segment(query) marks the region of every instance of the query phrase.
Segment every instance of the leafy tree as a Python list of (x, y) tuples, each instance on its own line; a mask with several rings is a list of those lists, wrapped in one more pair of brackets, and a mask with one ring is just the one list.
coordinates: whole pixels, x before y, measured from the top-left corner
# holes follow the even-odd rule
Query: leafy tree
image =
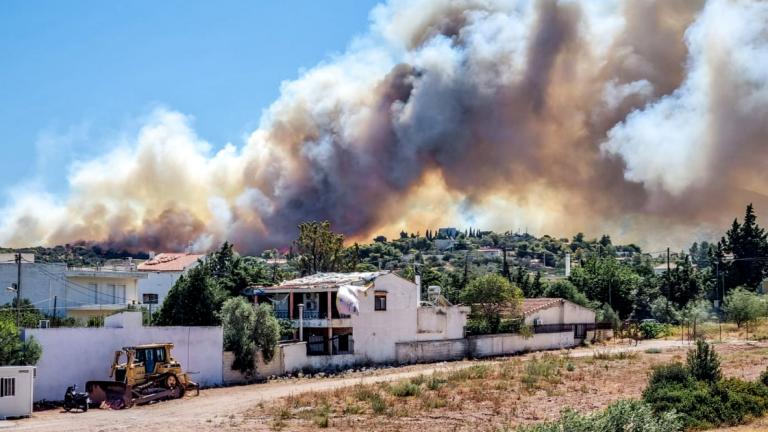
[(632, 312), (634, 300), (633, 296), (641, 280), (640, 276), (633, 272), (631, 266), (622, 264), (613, 257), (602, 258), (592, 257), (585, 262), (583, 266), (578, 267), (573, 270), (569, 279), (578, 289), (587, 295), (587, 299), (601, 303), (607, 303), (623, 317), (627, 316)]
[(255, 343), (252, 336), (255, 319), (255, 312), (253, 306), (246, 301), (243, 297), (234, 297), (227, 300), (224, 304), (221, 311), (221, 318), (223, 329), (224, 349), (233, 352), (235, 358), (231, 368), (246, 373), (253, 372), (254, 364)]
[(220, 322), (217, 312), (224, 300), (225, 295), (217, 287), (210, 275), (207, 265), (198, 265), (190, 270), (186, 275), (182, 275), (170, 290), (168, 294), (156, 316), (156, 324), (161, 325), (192, 326), (205, 326), (216, 325)]
[(253, 373), (254, 365), (254, 356), (257, 351), (261, 351), (263, 360), (268, 363), (274, 356), (277, 344), (280, 339), (282, 328), (280, 322), (274, 315), (271, 305), (264, 303), (255, 308), (242, 297), (235, 297), (226, 301), (222, 307), (221, 318), (224, 329), (224, 349), (234, 352), (235, 358), (232, 367), (245, 373)]
[(668, 301), (665, 297), (661, 296), (651, 302), (651, 316), (660, 322), (665, 323), (675, 323), (680, 321), (680, 311), (676, 308), (675, 303)]
[(319, 272), (325, 272), (336, 271), (340, 268), (343, 250), (343, 235), (332, 232), (329, 221), (318, 222), (314, 221), (299, 224), (299, 236), (295, 242), (299, 255), (299, 264), (303, 274), (313, 274)]
[(664, 275), (667, 286), (669, 299), (674, 302), (679, 307), (683, 307), (690, 301), (700, 295), (703, 290), (703, 281), (699, 278), (700, 273), (695, 272), (688, 257), (687, 256), (676, 262), (676, 267), (672, 269)]
[(724, 304), (724, 308), (728, 320), (735, 322), (740, 329), (742, 325), (752, 322), (765, 315), (765, 305), (761, 296), (740, 287), (733, 290), (725, 297)]
[(277, 344), (280, 340), (281, 328), (279, 321), (275, 316), (271, 305), (266, 303), (260, 303), (256, 309), (254, 316), (253, 337), (256, 349), (261, 351), (263, 360), (267, 363), (273, 359), (276, 349)]
[[(21, 318), (20, 323), (22, 328), (34, 328), (38, 327), (39, 321), (45, 318), (43, 314), (31, 303), (29, 299), (23, 298), (20, 303), (21, 305)], [(0, 320), (7, 320), (16, 323), (17, 315), (16, 298), (13, 298), (11, 302), (0, 306)]]
[(726, 285), (726, 290), (739, 286), (744, 286), (754, 290), (764, 279), (768, 270), (768, 261), (761, 259), (768, 256), (768, 234), (757, 223), (757, 219), (752, 204), (749, 204), (746, 209), (743, 223), (741, 225), (736, 218), (727, 233), (721, 240), (719, 245), (725, 253), (732, 253), (735, 260), (724, 266)]
[(621, 321), (618, 314), (607, 304), (603, 304), (597, 312), (596, 317), (596, 321), (606, 323), (611, 323), (613, 330), (619, 329), (621, 325)]
[(472, 318), (485, 322), (489, 327), (492, 332), (496, 332), (501, 322), (501, 314), (502, 310), (509, 310), (514, 313), (518, 307), (523, 294), (520, 290), (503, 277), (497, 274), (486, 274), (471, 281), (463, 291), (461, 295), (462, 302), (472, 306)]
[(31, 365), (36, 364), (42, 354), (42, 349), (35, 339), (31, 338), (27, 341), (22, 341), (19, 330), (13, 321), (4, 318), (0, 320), (0, 366), (8, 366)]
[(560, 280), (550, 283), (543, 293), (543, 297), (563, 298), (577, 304), (584, 306), (589, 307), (590, 303), (586, 296), (581, 292), (568, 280)]
[(702, 339), (696, 340), (696, 349), (688, 351), (687, 358), (687, 363), (688, 369), (692, 377), (697, 380), (713, 383), (720, 380), (722, 376), (720, 368), (720, 362), (717, 354), (711, 346)]

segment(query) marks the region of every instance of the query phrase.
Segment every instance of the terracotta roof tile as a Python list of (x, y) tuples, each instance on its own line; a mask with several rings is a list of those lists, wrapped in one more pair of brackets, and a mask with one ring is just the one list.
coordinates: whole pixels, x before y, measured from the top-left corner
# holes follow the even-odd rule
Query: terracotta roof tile
[(150, 271), (165, 272), (170, 272), (183, 271), (192, 266), (199, 260), (205, 257), (203, 256), (205, 255), (181, 253), (160, 253), (153, 258), (138, 265), (137, 269), (140, 271), (152, 272)]
[(525, 315), (553, 306), (565, 300), (559, 298), (527, 298), (523, 300), (521, 306), (521, 312)]

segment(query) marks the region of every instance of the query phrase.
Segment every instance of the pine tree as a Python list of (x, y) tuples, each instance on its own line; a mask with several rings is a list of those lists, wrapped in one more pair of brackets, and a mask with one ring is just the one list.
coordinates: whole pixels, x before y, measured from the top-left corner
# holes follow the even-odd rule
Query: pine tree
[(725, 266), (725, 288), (729, 289), (738, 286), (745, 286), (754, 290), (762, 281), (768, 272), (768, 262), (762, 258), (768, 256), (768, 234), (757, 223), (757, 219), (752, 204), (749, 204), (746, 209), (743, 223), (741, 225), (736, 218), (727, 233), (721, 240), (720, 245), (725, 253), (732, 253), (734, 260)]

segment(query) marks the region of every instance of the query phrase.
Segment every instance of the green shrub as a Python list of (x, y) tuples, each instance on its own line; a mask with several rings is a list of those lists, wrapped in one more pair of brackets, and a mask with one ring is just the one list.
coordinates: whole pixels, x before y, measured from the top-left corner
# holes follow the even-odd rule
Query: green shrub
[(687, 357), (687, 362), (688, 368), (692, 377), (698, 380), (706, 381), (711, 383), (718, 381), (721, 377), (720, 363), (718, 356), (712, 347), (703, 340), (699, 339), (695, 350), (689, 350)]
[(402, 382), (391, 387), (390, 391), (394, 396), (401, 397), (406, 397), (415, 396), (420, 394), (421, 389), (419, 385), (414, 384), (410, 382)]
[(558, 421), (528, 426), (518, 427), (518, 432), (560, 432), (564, 431), (583, 432), (612, 432), (616, 431), (639, 432), (676, 432), (682, 430), (682, 423), (679, 415), (672, 413), (667, 413), (660, 415), (655, 414), (650, 406), (639, 401), (633, 400), (626, 400), (613, 403), (604, 410), (595, 413), (583, 415), (567, 409)]
[(433, 376), (429, 378), (426, 384), (427, 388), (430, 390), (437, 390), (447, 381), (438, 377), (433, 374)]
[[(761, 384), (735, 379), (718, 380), (714, 382), (706, 380), (696, 380), (689, 369), (678, 363), (656, 366), (651, 376), (648, 386), (643, 393), (643, 400), (651, 406), (656, 413), (679, 412), (685, 426), (689, 428), (708, 428), (724, 425), (734, 425), (742, 423), (749, 418), (763, 415), (768, 409), (768, 387)], [(712, 377), (709, 372), (705, 377)]]
[(768, 367), (766, 370), (762, 372), (759, 379), (762, 384), (766, 386), (768, 386)]
[(386, 411), (387, 407), (387, 403), (385, 399), (378, 393), (374, 393), (369, 400), (371, 404), (371, 408), (374, 414), (378, 415), (382, 414)]
[(668, 336), (670, 332), (669, 326), (664, 324), (653, 322), (644, 322), (639, 325), (640, 331), (645, 339), (653, 339), (661, 337)]
[(677, 384), (684, 385), (689, 385), (692, 383), (692, 379), (688, 369), (683, 364), (675, 362), (677, 363), (662, 364), (654, 367), (650, 376), (648, 388), (661, 385)]

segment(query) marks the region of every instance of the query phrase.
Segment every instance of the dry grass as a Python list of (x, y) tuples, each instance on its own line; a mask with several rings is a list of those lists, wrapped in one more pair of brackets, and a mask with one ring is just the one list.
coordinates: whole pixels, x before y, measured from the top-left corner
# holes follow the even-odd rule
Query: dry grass
[[(393, 430), (402, 431), (486, 431), (513, 430), (516, 425), (556, 418), (565, 406), (584, 412), (599, 409), (618, 399), (638, 397), (646, 384), (648, 372), (653, 365), (671, 361), (684, 361), (685, 350), (663, 352), (623, 354), (602, 352), (587, 358), (576, 358), (548, 353), (492, 362), (482, 362), (460, 370), (423, 375), (399, 382), (363, 385), (326, 392), (292, 396), (261, 408), (254, 408), (253, 417), (265, 420), (274, 429), (308, 431), (326, 427), (336, 430), (376, 431)], [(754, 380), (765, 367), (762, 361), (768, 353), (768, 348), (753, 346), (716, 345), (723, 358), (723, 368), (726, 375)], [(751, 429), (733, 429), (740, 432)]]

